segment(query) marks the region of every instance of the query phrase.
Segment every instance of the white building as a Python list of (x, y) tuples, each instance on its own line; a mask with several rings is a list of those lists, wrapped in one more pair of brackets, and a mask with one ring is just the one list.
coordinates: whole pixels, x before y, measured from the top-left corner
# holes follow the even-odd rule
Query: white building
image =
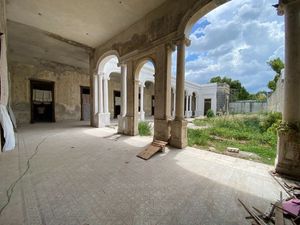
[[(185, 81), (185, 105), (184, 109), (186, 118), (205, 116), (207, 111), (211, 109), (215, 114), (220, 113), (228, 113), (229, 96), (230, 90), (228, 84), (219, 84), (215, 83), (203, 84), (197, 84), (189, 81)], [(101, 124), (109, 125), (111, 119), (116, 119), (122, 113), (121, 104), (122, 106), (121, 98), (122, 82), (125, 86), (126, 79), (122, 79), (121, 74), (121, 68), (118, 66), (116, 57), (112, 56), (107, 59), (104, 66), (99, 65), (103, 74), (100, 83), (98, 78), (96, 86), (97, 85), (102, 87), (97, 90), (101, 90), (101, 92), (95, 93), (95, 108), (97, 109), (98, 102), (102, 101), (103, 105), (103, 112), (101, 113), (102, 117), (100, 118)], [(154, 98), (154, 66), (150, 63), (145, 63), (141, 69), (139, 75), (136, 81), (139, 82), (139, 99), (138, 103), (139, 119), (144, 121), (146, 117), (154, 116), (155, 99)], [(175, 97), (176, 77), (172, 76), (171, 79), (171, 112), (173, 117), (175, 114), (176, 99)]]

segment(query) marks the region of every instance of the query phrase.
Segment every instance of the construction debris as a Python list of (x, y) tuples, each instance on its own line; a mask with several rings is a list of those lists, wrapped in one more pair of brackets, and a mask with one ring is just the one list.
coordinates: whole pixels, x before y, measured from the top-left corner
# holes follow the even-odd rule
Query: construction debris
[(137, 155), (137, 157), (141, 158), (145, 160), (147, 160), (153, 156), (155, 154), (160, 151), (161, 152), (163, 152), (165, 148), (165, 147), (168, 143), (163, 141), (155, 140), (148, 146), (148, 147)]
[(274, 177), (274, 178), (283, 188), (285, 190), (288, 197), (283, 200), (282, 193), (280, 193), (280, 200), (274, 203), (271, 203), (271, 208), (264, 213), (260, 210), (254, 207), (248, 207), (239, 199), (238, 199), (241, 204), (246, 210), (250, 216), (246, 217), (246, 219), (253, 219), (254, 224), (263, 225), (273, 224), (277, 225), (292, 224), (300, 225), (300, 203), (299, 194), (300, 186), (296, 182), (279, 180), (278, 178)]

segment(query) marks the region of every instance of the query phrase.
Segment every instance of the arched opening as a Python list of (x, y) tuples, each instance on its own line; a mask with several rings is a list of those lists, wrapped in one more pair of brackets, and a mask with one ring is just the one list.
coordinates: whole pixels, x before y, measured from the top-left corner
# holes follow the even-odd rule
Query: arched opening
[(139, 84), (138, 99), (138, 110), (139, 120), (145, 120), (145, 116), (149, 116), (150, 119), (154, 114), (155, 103), (154, 90), (154, 83), (155, 67), (152, 59), (146, 59), (139, 63), (139, 64), (136, 70), (136, 81), (137, 79)]
[(154, 93), (155, 89), (154, 78), (155, 70), (155, 66), (154, 61), (150, 58), (146, 58), (138, 62), (134, 73), (136, 82), (134, 84), (139, 86), (135, 88), (137, 89), (135, 96), (136, 101), (135, 106), (135, 115), (137, 115), (137, 121), (138, 131), (140, 135), (146, 135), (153, 134), (153, 119), (155, 111), (155, 95)]
[[(261, 46), (261, 43), (257, 43), (256, 38), (256, 33), (250, 30), (251, 22), (247, 22), (248, 26), (244, 28), (242, 21), (232, 22), (227, 24), (224, 18), (229, 19), (228, 10), (226, 16), (220, 17), (214, 16), (209, 17), (208, 13), (218, 6), (214, 2), (224, 3), (229, 2), (216, 10), (222, 9), (225, 13), (224, 6), (229, 9), (229, 5), (235, 1), (213, 1), (204, 7), (198, 8), (197, 2), (192, 10), (186, 15), (184, 25), (182, 32), (186, 37), (191, 39), (191, 46), (187, 50), (187, 54), (183, 63), (195, 66), (200, 65), (202, 71), (197, 74), (194, 79), (190, 79), (192, 73), (190, 67), (186, 66), (186, 79), (190, 81), (200, 81), (202, 76), (207, 78), (205, 84), (199, 86), (199, 91), (192, 93), (192, 102), (191, 109), (193, 118), (197, 116), (197, 108), (201, 111), (202, 115), (206, 115), (211, 117), (217, 114), (223, 115), (228, 113), (228, 101), (230, 92), (223, 82), (210, 84), (210, 78), (217, 76), (233, 76), (232, 73), (225, 73), (220, 69), (224, 65), (230, 67), (231, 71), (236, 72), (234, 80), (244, 79), (243, 81), (246, 88), (255, 83), (258, 78), (253, 76), (255, 69), (261, 65), (257, 63), (259, 59), (266, 68), (265, 64), (272, 55), (270, 54), (266, 57), (262, 52), (266, 49), (270, 49), (269, 43), (265, 43), (264, 34), (269, 35), (272, 41), (271, 35), (267, 33), (268, 28), (262, 25), (259, 33), (261, 42), (265, 44), (251, 55), (250, 51), (254, 45)], [(249, 147), (238, 145), (238, 143), (229, 143), (235, 147), (241, 146), (242, 149), (251, 153), (255, 153), (260, 157), (265, 157), (260, 153), (264, 151), (264, 153), (272, 151), (273, 156), (262, 160), (272, 162), (276, 153), (276, 145), (271, 144), (266, 148), (262, 145), (259, 146), (261, 152), (257, 151)], [(189, 117), (190, 102), (189, 101), (189, 93), (186, 91), (184, 102), (185, 117)], [(216, 64), (213, 60), (208, 60), (211, 55), (224, 59), (223, 64), (219, 66), (217, 65), (222, 60), (216, 60)], [(239, 16), (247, 17), (250, 14), (240, 14), (230, 11), (235, 18)], [(260, 12), (250, 10), (251, 16), (256, 17)], [(272, 50), (275, 55), (277, 51), (283, 51), (277, 47)], [(221, 46), (212, 50), (210, 49), (213, 44)], [(248, 69), (248, 76), (239, 76)], [(211, 21), (202, 18), (203, 16), (216, 19)], [(251, 3), (260, 5), (256, 8), (258, 11), (263, 7), (258, 3)], [(224, 54), (228, 49), (232, 50), (232, 54)], [(239, 62), (245, 62), (243, 68), (239, 67)], [(219, 26), (222, 31), (218, 33), (215, 27)], [(233, 41), (236, 39), (231, 39), (235, 34), (239, 42)], [(209, 39), (206, 37), (208, 32), (212, 34)], [(271, 33), (276, 36), (272, 38), (277, 39), (274, 29)], [(223, 134), (219, 132), (219, 138), (224, 138)], [(206, 70), (204, 66), (205, 62), (209, 65)], [(196, 42), (195, 50), (190, 50)], [(212, 76), (208, 77), (208, 74), (213, 72)], [(244, 29), (241, 33), (238, 29)], [(227, 42), (222, 43), (224, 38)], [(197, 100), (198, 95), (201, 99)], [(246, 37), (247, 35), (248, 39), (242, 39)], [(268, 86), (266, 81), (265, 86)], [(239, 13), (246, 13), (241, 11)], [(200, 104), (197, 106), (198, 101)], [(227, 146), (222, 148), (226, 149)], [(214, 21), (214, 27), (212, 24)], [(226, 27), (228, 30), (226, 33)]]
[(119, 60), (117, 55), (106, 55), (99, 60), (97, 72), (95, 76), (94, 85), (94, 114), (96, 117), (97, 127), (102, 127), (107, 126), (112, 124), (117, 126), (117, 119), (120, 114), (125, 107), (121, 97), (125, 92), (127, 90), (122, 90), (122, 82), (127, 78), (123, 78), (121, 74), (121, 68), (119, 65)]

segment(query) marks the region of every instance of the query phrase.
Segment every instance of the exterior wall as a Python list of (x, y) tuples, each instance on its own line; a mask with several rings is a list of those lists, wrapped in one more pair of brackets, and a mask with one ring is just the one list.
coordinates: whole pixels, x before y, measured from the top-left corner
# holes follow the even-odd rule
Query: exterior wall
[(66, 66), (58, 65), (51, 65), (60, 68), (60, 70), (56, 71), (41, 65), (41, 66), (19, 63), (10, 63), (11, 83), (11, 90), (12, 108), (15, 114), (18, 123), (29, 123), (31, 118), (30, 97), (30, 79), (35, 79), (55, 82), (54, 92), (55, 100), (55, 117), (56, 121), (69, 120), (80, 120), (81, 113), (80, 96), (80, 86), (89, 86), (90, 82), (89, 79), (89, 75), (79, 71), (73, 70)]
[[(284, 92), (284, 79), (279, 79), (276, 84), (277, 86), (275, 91), (269, 96), (267, 100), (268, 104), (268, 111), (277, 112), (283, 112), (283, 108)], [(299, 102), (300, 104), (300, 99)]]
[(205, 85), (199, 85), (200, 87), (198, 90), (198, 95), (199, 97), (197, 101), (197, 107), (199, 112), (199, 116), (204, 116), (204, 103), (205, 99), (211, 99), (211, 108), (214, 112), (215, 114), (217, 111), (217, 84), (207, 84)]
[(233, 114), (246, 113), (251, 113), (266, 112), (268, 108), (267, 107), (267, 102), (261, 102), (253, 100), (248, 100), (244, 101), (240, 101), (234, 102), (229, 103), (229, 112)]
[(222, 114), (227, 113), (229, 109), (229, 102), (230, 90), (230, 86), (227, 84), (218, 84), (217, 91), (217, 113)]

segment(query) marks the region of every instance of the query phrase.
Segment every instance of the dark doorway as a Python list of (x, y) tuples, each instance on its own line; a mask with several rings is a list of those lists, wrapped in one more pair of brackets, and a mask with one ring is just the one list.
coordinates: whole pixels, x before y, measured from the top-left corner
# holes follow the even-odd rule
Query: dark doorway
[(153, 95), (152, 94), (151, 108), (151, 115), (154, 116), (155, 100), (155, 96)]
[(211, 109), (211, 99), (205, 99), (204, 102), (204, 115), (207, 115), (207, 111)]
[(90, 89), (91, 88), (82, 86), (80, 87), (81, 97), (81, 120), (87, 121), (90, 120)]
[(192, 112), (192, 117), (195, 117), (196, 105), (196, 95), (194, 92), (192, 95), (192, 108), (191, 106)]
[(117, 116), (120, 115), (121, 111), (121, 92), (119, 91), (114, 91), (114, 118), (115, 118), (119, 117)]
[(30, 80), (31, 100), (31, 123), (38, 122), (55, 122), (55, 114), (54, 87), (54, 82), (48, 81)]

